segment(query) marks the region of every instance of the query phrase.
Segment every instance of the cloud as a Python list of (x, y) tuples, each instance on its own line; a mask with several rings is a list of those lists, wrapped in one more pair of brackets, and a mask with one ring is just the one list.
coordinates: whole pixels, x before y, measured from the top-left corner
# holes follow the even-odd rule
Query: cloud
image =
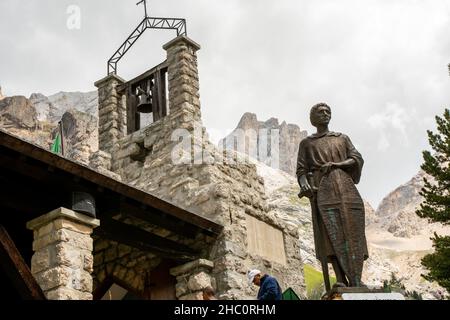
[[(450, 61), (450, 13), (448, 0), (300, 0), (226, 0), (167, 0), (149, 1), (150, 15), (187, 18), (188, 36), (203, 46), (198, 55), (203, 122), (214, 139), (218, 141), (222, 132), (235, 127), (244, 112), (255, 112), (261, 120), (277, 117), (312, 132), (308, 117), (310, 107), (321, 100), (333, 107), (333, 130), (346, 132), (362, 150), (366, 161), (365, 176), (360, 185), (362, 192), (374, 205), (392, 189), (411, 178), (417, 171), (421, 162), (421, 151), (427, 148), (426, 130), (434, 123), (434, 116), (443, 112), (443, 108), (450, 105), (450, 81), (447, 66)], [(0, 61), (0, 80), (5, 93), (28, 95), (35, 91), (49, 95), (61, 91), (95, 91), (93, 83), (106, 75), (106, 62), (142, 19), (143, 9), (134, 5), (138, 1), (108, 0), (1, 0), (0, 5)], [(161, 46), (175, 36), (174, 32), (149, 30), (119, 63), (119, 76), (130, 79), (164, 60), (166, 55)], [(78, 5), (81, 10), (81, 30), (67, 30), (68, 5)]]
[(383, 111), (372, 115), (367, 120), (368, 124), (373, 128), (378, 130), (380, 137), (378, 148), (381, 151), (385, 151), (392, 145), (389, 141), (401, 139), (403, 143), (407, 145), (410, 143), (407, 130), (408, 126), (412, 121), (412, 118), (405, 108), (400, 107), (397, 103), (388, 103)]
[(391, 145), (390, 140), (389, 140), (387, 135), (383, 132), (380, 132), (380, 137), (378, 143), (378, 150), (382, 152), (384, 152), (388, 150)]

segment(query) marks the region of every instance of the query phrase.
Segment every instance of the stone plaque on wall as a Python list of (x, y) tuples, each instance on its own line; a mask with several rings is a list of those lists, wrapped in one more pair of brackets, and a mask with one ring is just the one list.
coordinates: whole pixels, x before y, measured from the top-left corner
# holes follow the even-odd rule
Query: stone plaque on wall
[(271, 261), (286, 265), (286, 257), (283, 234), (282, 231), (271, 226), (266, 223), (248, 215), (246, 217), (247, 233), (248, 249), (249, 253), (261, 256)]

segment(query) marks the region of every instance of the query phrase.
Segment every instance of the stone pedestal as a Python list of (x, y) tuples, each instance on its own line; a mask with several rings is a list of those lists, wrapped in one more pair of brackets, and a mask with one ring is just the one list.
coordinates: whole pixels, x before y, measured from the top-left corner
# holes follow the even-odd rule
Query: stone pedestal
[(337, 288), (332, 288), (331, 292), (323, 299), (328, 300), (405, 300), (404, 296), (399, 293), (385, 292), (383, 288), (378, 288), (374, 289), (363, 287), (339, 287)]
[(27, 223), (27, 228), (34, 231), (33, 249), (34, 253), (31, 263), (31, 271), (46, 296), (50, 300), (92, 300), (92, 279), (91, 274), (93, 270), (93, 240), (90, 236), (94, 228), (100, 225), (100, 221), (64, 208), (60, 208)]
[(112, 149), (117, 146), (118, 140), (126, 136), (127, 130), (127, 117), (126, 104), (123, 100), (123, 96), (117, 92), (117, 87), (126, 81), (116, 75), (112, 74), (96, 82), (95, 85), (98, 89), (99, 121), (99, 149), (106, 152), (111, 153)]
[(204, 259), (200, 259), (172, 269), (171, 268), (170, 274), (176, 277), (177, 281), (176, 288), (176, 295), (179, 300), (203, 300), (202, 291), (203, 289), (209, 286), (215, 288), (216, 286), (215, 279), (210, 274), (214, 266), (213, 262)]

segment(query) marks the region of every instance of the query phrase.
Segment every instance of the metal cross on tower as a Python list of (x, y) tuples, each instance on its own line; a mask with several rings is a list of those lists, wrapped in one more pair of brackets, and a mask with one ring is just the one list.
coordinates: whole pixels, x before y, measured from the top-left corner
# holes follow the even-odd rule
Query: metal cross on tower
[(165, 18), (149, 17), (147, 10), (147, 0), (142, 0), (136, 5), (144, 4), (145, 12), (145, 17), (132, 33), (125, 41), (108, 61), (108, 67), (107, 69), (108, 75), (113, 74), (117, 74), (117, 65), (120, 60), (147, 29), (168, 29), (177, 31), (177, 36), (183, 35), (187, 35), (186, 19), (176, 18)]
[(145, 18), (149, 17), (148, 16), (147, 11), (147, 0), (141, 0), (141, 1), (136, 4), (136, 5), (140, 5), (140, 4), (144, 3), (145, 14)]

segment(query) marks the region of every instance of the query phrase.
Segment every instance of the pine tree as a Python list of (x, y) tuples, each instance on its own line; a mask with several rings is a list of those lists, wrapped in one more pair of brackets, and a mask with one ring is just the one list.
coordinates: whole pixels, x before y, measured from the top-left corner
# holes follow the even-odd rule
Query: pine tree
[(421, 294), (414, 290), (415, 291), (407, 291), (404, 284), (403, 284), (401, 279), (397, 278), (395, 274), (391, 272), (391, 279), (389, 280), (384, 280), (383, 285), (384, 292), (390, 293), (391, 292), (396, 292), (400, 293), (405, 296), (406, 300), (423, 300), (423, 298)]
[[(439, 222), (445, 225), (450, 225), (450, 110), (446, 109), (443, 117), (436, 116), (438, 134), (428, 130), (429, 143), (434, 152), (426, 151), (423, 152), (424, 163), (421, 167), (426, 173), (432, 177), (434, 181), (430, 181), (424, 177), (424, 186), (419, 194), (425, 198), (418, 211), (416, 211), (417, 215), (423, 218), (428, 218), (430, 222)], [(450, 293), (450, 237), (446, 236), (440, 236), (435, 233), (433, 240), (434, 253), (426, 255), (422, 260), (422, 265), (429, 271), (427, 275), (422, 276), (429, 281), (435, 281)]]

